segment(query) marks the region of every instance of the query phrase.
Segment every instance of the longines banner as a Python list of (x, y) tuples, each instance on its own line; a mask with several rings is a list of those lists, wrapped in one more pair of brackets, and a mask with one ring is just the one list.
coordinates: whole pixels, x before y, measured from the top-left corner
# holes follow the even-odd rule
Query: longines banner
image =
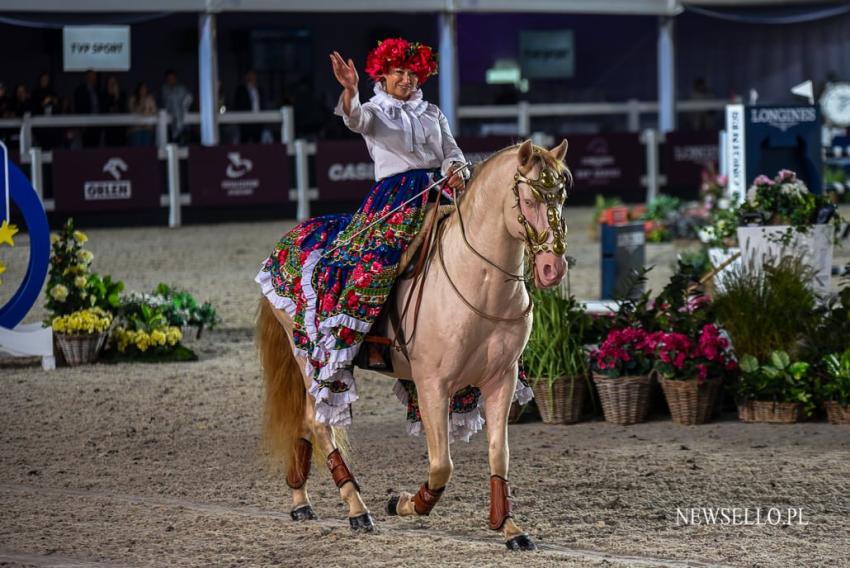
[(568, 204), (579, 202), (584, 203), (592, 201), (597, 194), (621, 197), (624, 201), (635, 202), (644, 201), (646, 191), (641, 182), (641, 178), (644, 173), (645, 152), (638, 135), (633, 133), (606, 133), (595, 135), (573, 135), (567, 137), (569, 144), (566, 161), (573, 175), (575, 184), (569, 195)]
[(702, 181), (702, 171), (710, 165), (717, 172), (719, 153), (719, 139), (717, 131), (701, 131), (691, 132), (683, 131), (666, 133), (665, 140), (661, 154), (661, 171), (666, 178), (666, 187), (681, 190), (676, 195), (691, 197), (696, 197)]
[(156, 208), (160, 206), (161, 184), (161, 170), (156, 148), (116, 148), (112, 149), (72, 150), (54, 150), (53, 155), (53, 182), (56, 210), (62, 212), (109, 211), (141, 208)]
[(189, 189), (193, 205), (202, 206), (267, 205), (288, 203), (291, 184), (290, 158), (287, 154), (286, 146), (278, 144), (263, 145), (245, 145), (212, 147), (194, 146), (189, 148), (188, 167)]
[[(374, 181), (374, 167), (363, 140), (345, 140), (343, 141), (317, 141), (316, 169), (320, 200), (356, 201), (363, 199)], [(476, 163), (512, 143), (511, 137), (486, 137), (484, 138), (460, 138), (456, 140), (468, 160)]]

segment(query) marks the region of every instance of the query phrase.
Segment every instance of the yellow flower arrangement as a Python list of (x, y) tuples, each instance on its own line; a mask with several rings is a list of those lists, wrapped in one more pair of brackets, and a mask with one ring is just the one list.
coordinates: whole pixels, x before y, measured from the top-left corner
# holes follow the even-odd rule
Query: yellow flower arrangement
[(146, 352), (149, 348), (164, 347), (173, 347), (182, 340), (182, 332), (178, 327), (172, 326), (167, 326), (162, 328), (152, 330), (150, 333), (142, 330), (138, 331), (121, 328), (116, 328), (112, 335), (119, 352), (125, 353), (128, 348), (134, 348), (142, 352)]
[(76, 230), (73, 233), (73, 237), (75, 241), (81, 244), (82, 244), (88, 241), (88, 238), (82, 231)]
[(53, 319), (51, 324), (54, 332), (64, 334), (92, 334), (104, 332), (108, 330), (112, 322), (112, 315), (102, 309), (96, 308), (77, 311), (65, 316), (59, 316)]
[[(8, 223), (5, 219), (0, 226), (0, 244), (7, 244), (10, 246), (14, 246), (13, 236), (18, 232), (17, 226), (8, 224)], [(0, 275), (6, 271), (6, 265), (0, 260)], [(0, 284), (2, 284), (2, 279), (0, 279)]]
[(76, 276), (74, 280), (74, 284), (77, 288), (81, 288), (81, 289), (86, 287), (88, 280), (85, 276), (79, 275), (81, 276)]
[(77, 258), (81, 263), (85, 264), (89, 264), (93, 261), (94, 256), (92, 252), (88, 250), (80, 250), (77, 254)]

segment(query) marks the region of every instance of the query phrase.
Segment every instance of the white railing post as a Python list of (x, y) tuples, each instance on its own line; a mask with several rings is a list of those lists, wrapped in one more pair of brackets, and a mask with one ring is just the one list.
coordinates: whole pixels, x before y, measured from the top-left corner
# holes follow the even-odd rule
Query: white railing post
[(157, 114), (156, 137), (157, 149), (164, 149), (168, 143), (168, 135), (169, 115), (165, 109), (160, 109)]
[(297, 221), (303, 221), (310, 217), (310, 211), (308, 189), (309, 185), (308, 174), (308, 161), (306, 141), (299, 139), (294, 141), (295, 151), (297, 206)]
[(530, 124), (530, 120), (529, 103), (526, 101), (520, 101), (517, 106), (518, 112), (517, 121), (518, 119), (518, 135), (524, 138), (529, 136), (531, 131)]
[(43, 159), (41, 147), (33, 147), (29, 149), (30, 167), (30, 179), (33, 187), (40, 201), (44, 202), (43, 189)]
[(646, 167), (646, 173), (645, 182), (647, 191), (646, 196), (646, 203), (651, 202), (658, 194), (660, 178), (659, 173), (659, 158), (658, 147), (659, 139), (658, 132), (653, 129), (648, 129), (643, 131), (641, 138), (641, 142), (645, 145)]
[(295, 137), (294, 118), (294, 109), (290, 106), (280, 106), (281, 122), (281, 129), (280, 133), (281, 139), (281, 143), (284, 144), (289, 145), (293, 143)]
[(27, 155), (32, 144), (32, 117), (30, 112), (26, 112), (22, 118), (22, 121), (20, 129), (19, 144), (19, 153), (22, 160)]
[(180, 183), (179, 166), (178, 145), (171, 143), (165, 146), (167, 165), (168, 198), (169, 210), (169, 227), (172, 228), (180, 227), (182, 222), (180, 194), (181, 194)]

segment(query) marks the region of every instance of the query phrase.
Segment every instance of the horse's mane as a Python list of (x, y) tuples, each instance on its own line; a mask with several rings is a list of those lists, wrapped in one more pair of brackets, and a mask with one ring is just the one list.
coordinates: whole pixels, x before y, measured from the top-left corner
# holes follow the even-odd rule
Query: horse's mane
[[(532, 160), (532, 166), (540, 165), (549, 167), (564, 174), (567, 179), (567, 189), (573, 188), (573, 178), (572, 174), (564, 161), (553, 158), (547, 149), (537, 145), (533, 145)], [(518, 150), (522, 143), (518, 143), (506, 147), (496, 152), (474, 166), (470, 180), (470, 186), (478, 174), (499, 157), (507, 153)]]

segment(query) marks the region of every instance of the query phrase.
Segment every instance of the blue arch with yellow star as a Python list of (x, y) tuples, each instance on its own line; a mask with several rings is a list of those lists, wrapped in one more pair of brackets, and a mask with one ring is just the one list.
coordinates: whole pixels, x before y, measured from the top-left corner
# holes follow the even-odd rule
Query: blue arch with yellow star
[[(26, 274), (18, 289), (8, 302), (0, 308), (0, 327), (11, 329), (20, 323), (38, 299), (48, 271), (50, 251), (50, 241), (49, 226), (42, 202), (29, 181), (15, 164), (9, 162), (6, 146), (0, 143), (0, 180), (0, 191), (4, 191), (4, 202), (0, 212), (0, 223), (10, 220), (11, 210), (3, 212), (7, 204), (15, 206), (22, 216), (30, 238), (30, 255)], [(12, 232), (7, 228), (4, 233), (10, 241)]]

